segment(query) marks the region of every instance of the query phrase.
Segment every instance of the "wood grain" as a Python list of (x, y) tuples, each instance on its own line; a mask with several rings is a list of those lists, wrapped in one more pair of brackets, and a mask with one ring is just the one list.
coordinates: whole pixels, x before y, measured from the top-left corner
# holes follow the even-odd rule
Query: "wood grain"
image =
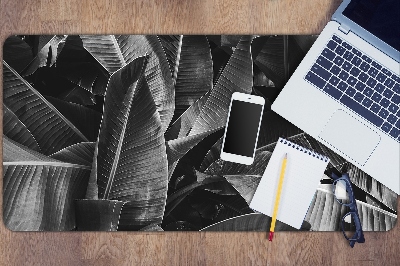
[[(366, 243), (357, 245), (351, 250), (340, 232), (318, 233), (289, 232), (276, 234), (273, 242), (267, 242), (267, 233), (258, 233), (172, 232), (150, 233), (146, 232), (86, 233), (75, 232), (65, 233), (9, 232), (1, 222), (0, 229), (0, 265), (197, 265), (397, 265), (400, 258), (400, 247), (397, 240), (400, 236), (400, 227), (396, 225), (393, 230), (383, 233), (365, 233)], [(318, 34), (341, 1), (335, 0), (247, 0), (243, 1), (229, 0), (135, 0), (106, 1), (72, 0), (67, 1), (49, 0), (24, 1), (19, 0), (0, 0), (0, 39), (2, 43), (9, 34), (83, 34), (117, 33), (132, 34), (255, 34)]]

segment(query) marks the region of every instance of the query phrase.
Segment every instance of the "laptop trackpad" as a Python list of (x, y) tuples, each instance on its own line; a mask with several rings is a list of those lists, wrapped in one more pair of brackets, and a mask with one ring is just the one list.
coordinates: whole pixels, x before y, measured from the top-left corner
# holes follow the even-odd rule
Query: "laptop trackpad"
[(339, 109), (332, 116), (320, 134), (319, 137), (329, 143), (334, 151), (338, 151), (343, 153), (363, 166), (380, 141), (380, 137), (377, 133), (354, 117), (344, 111)]

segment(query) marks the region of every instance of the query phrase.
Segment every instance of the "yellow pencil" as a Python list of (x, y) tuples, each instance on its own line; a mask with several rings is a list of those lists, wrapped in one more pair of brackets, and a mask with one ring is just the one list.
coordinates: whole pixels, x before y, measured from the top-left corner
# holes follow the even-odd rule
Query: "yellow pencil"
[(285, 156), (282, 162), (282, 165), (280, 175), (277, 192), (272, 219), (271, 226), (270, 225), (269, 241), (272, 241), (274, 233), (277, 215), (279, 204), (282, 187), (283, 183), (284, 177), (287, 161), (287, 154), (285, 154)]

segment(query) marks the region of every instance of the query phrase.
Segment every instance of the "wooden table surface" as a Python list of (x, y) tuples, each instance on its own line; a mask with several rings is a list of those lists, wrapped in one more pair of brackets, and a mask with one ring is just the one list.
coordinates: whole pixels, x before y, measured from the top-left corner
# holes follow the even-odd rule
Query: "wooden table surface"
[[(164, 232), (150, 233), (137, 232), (93, 233), (67, 232), (63, 233), (16, 233), (8, 231), (1, 222), (0, 229), (0, 265), (184, 265), (358, 265), (398, 265), (400, 257), (400, 227), (396, 226), (392, 231), (383, 233), (365, 233), (366, 243), (356, 245), (352, 250), (340, 232), (314, 233), (295, 232), (277, 233), (272, 243), (267, 240), (267, 233)], [(106, 0), (89, 1), (85, 0), (34, 0), (30, 1), (12, 0), (0, 0), (0, 39), (2, 43), (9, 34), (80, 34), (84, 33), (97, 34), (111, 33), (138, 34), (284, 34), (319, 34), (341, 1), (333, 0), (247, 0), (243, 1), (231, 0), (122, 0), (118, 1)]]

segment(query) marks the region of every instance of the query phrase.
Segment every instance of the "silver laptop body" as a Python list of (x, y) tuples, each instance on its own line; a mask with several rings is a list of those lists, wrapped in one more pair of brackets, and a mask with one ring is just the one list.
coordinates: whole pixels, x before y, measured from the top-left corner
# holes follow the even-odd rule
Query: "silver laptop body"
[(351, 162), (365, 172), (399, 195), (400, 188), (400, 46), (400, 0), (345, 0), (337, 10), (273, 104), (271, 109)]

